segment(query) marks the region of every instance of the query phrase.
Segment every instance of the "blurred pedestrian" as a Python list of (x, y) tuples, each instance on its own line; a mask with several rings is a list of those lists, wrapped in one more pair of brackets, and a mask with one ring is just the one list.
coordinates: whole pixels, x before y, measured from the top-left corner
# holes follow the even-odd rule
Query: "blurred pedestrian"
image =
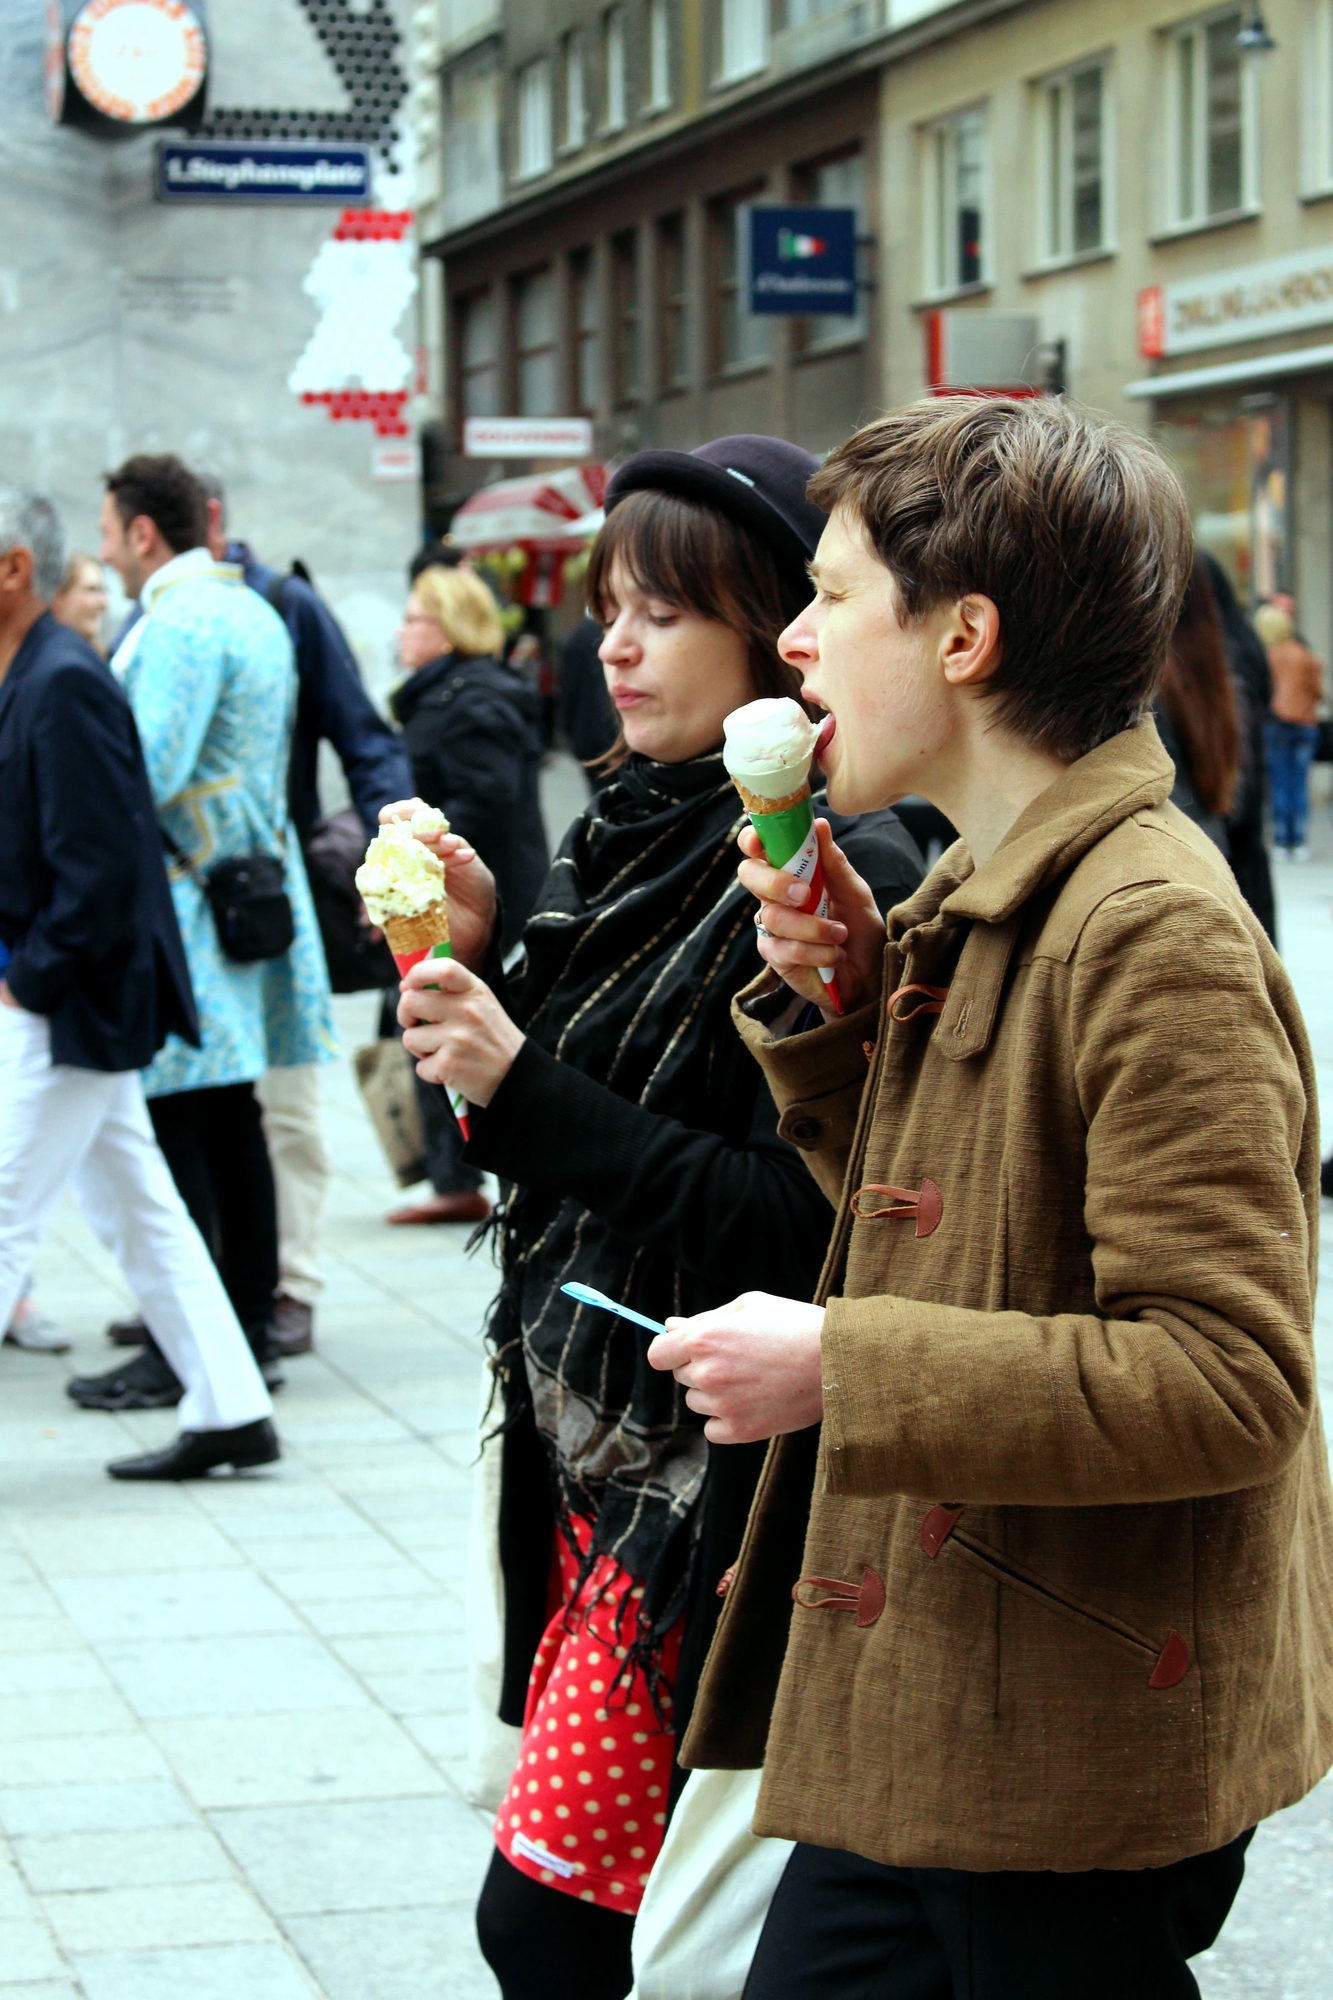
[(101, 563), (87, 553), (75, 551), (70, 554), (57, 592), (50, 607), (53, 616), (61, 623), (80, 634), (101, 657), (105, 654), (103, 635), (109, 598)]
[[(507, 952), (517, 941), (547, 873), (549, 859), (539, 797), (541, 753), (537, 696), (526, 676), (500, 658), (504, 635), (492, 596), (478, 577), (459, 567), (434, 566), (417, 576), (400, 626), (399, 653), (409, 676), (392, 697), (392, 709), (403, 730), (417, 795), (445, 812), (453, 831), (479, 853), (498, 883), (502, 914), (499, 948)], [(478, 1170), (463, 1160), (461, 1136), (441, 1090), (417, 1079), (433, 1198), (393, 1212), (388, 1220), (403, 1224), (482, 1220), (489, 1212)]]
[(594, 767), (613, 747), (619, 736), (619, 721), (608, 694), (600, 654), (604, 631), (595, 619), (585, 616), (560, 645), (556, 682), (556, 717), (559, 729), (574, 756), (582, 763), (591, 790), (601, 781)]
[[(201, 1476), (216, 1465), (251, 1466), (279, 1457), (268, 1394), (200, 1234), (187, 1212), (148, 1122), (140, 1073), (170, 1034), (197, 1047), (198, 1025), (140, 745), (126, 696), (86, 640), (48, 614), (61, 578), (62, 537), (55, 509), (41, 497), (0, 486), (0, 941), (0, 1325), (8, 1325), (61, 1192), (68, 1183), (92, 1229), (116, 1257), (168, 1360), (180, 1412), (181, 1432), (168, 1448), (110, 1465), (118, 1479), (174, 1480)], [(139, 1407), (133, 1396), (101, 1407)]]
[(1237, 694), (1242, 751), (1240, 777), (1227, 828), (1231, 868), (1243, 895), (1270, 940), (1276, 944), (1276, 913), (1266, 829), (1268, 787), (1265, 726), (1271, 689), (1271, 676), (1265, 649), (1239, 603), (1227, 572), (1211, 553), (1203, 549), (1201, 555), (1211, 581)]
[(1155, 709), (1158, 731), (1177, 771), (1171, 799), (1229, 858), (1230, 838), (1227, 819), (1233, 808), (1241, 764), (1241, 739), (1236, 696), (1208, 566), (1196, 553), (1178, 620), (1168, 649), (1167, 662)]
[(1265, 647), (1273, 682), (1266, 731), (1275, 843), (1292, 861), (1307, 862), (1308, 774), (1318, 740), (1318, 709), (1324, 694), (1324, 667), (1310, 648), (1295, 635), (1291, 611), (1274, 604), (1264, 604), (1255, 612), (1254, 627)]
[[(299, 847), (287, 814), (287, 776), (296, 687), (291, 641), (278, 615), (244, 584), (238, 570), (215, 563), (207, 547), (207, 499), (196, 477), (175, 456), (138, 455), (109, 475), (102, 513), (103, 551), (145, 611), (111, 662), (129, 697), (143, 745), (200, 1020), (200, 1048), (171, 1037), (148, 1071), (145, 1086), (154, 1127), (183, 1197), (218, 1262), (226, 1288), (267, 1380), (281, 1381), (272, 1331), (278, 1276), (276, 1194), (254, 1085), (267, 1068), (328, 1060), (335, 1054), (327, 976)], [(136, 1360), (101, 1379), (116, 1407), (150, 1406), (172, 1394), (171, 1371), (150, 1340)]]
[[(496, 898), (487, 871), (443, 836), (456, 964), (408, 974), (401, 1011), (408, 1045), (431, 1075), (464, 1090), (475, 1108), (469, 1156), (516, 1185), (503, 1213), (503, 1283), (490, 1328), (505, 1405), (499, 1553), (504, 1575), (505, 1671), (500, 1717), (525, 1729), (516, 1777), (495, 1824), (496, 1850), (477, 1911), (480, 1938), (506, 2000), (616, 2000), (629, 1989), (631, 1921), (664, 1832), (677, 1742), (719, 1611), (718, 1580), (736, 1558), (763, 1448), (711, 1448), (684, 1397), (647, 1365), (643, 1334), (560, 1289), (576, 1279), (657, 1320), (783, 1277), (797, 1296), (810, 1297), (829, 1235), (831, 1210), (786, 1138), (730, 1019), (733, 1000), (760, 969), (752, 914), (736, 880), (736, 838), (743, 815), (720, 756), (724, 716), (753, 697), (799, 695), (800, 679), (778, 657), (775, 637), (810, 595), (805, 571), (825, 518), (804, 496), (816, 459), (782, 440), (736, 436), (691, 453), (642, 452), (618, 469), (587, 574), (588, 601), (605, 628), (601, 656), (622, 729), (616, 769), (570, 830), (525, 935), (526, 963), (506, 989), (493, 945)], [(920, 879), (919, 856), (891, 813), (833, 825), (884, 903), (907, 896)]]
[[(353, 889), (338, 880), (339, 862), (348, 850), (359, 863), (364, 846), (377, 830), (379, 809), (412, 788), (410, 768), (400, 739), (371, 703), (343, 630), (308, 578), (295, 570), (286, 575), (261, 562), (245, 540), (228, 539), (224, 488), (218, 475), (199, 474), (209, 501), (209, 549), (216, 562), (237, 565), (247, 584), (279, 612), (293, 641), (298, 688), (287, 789), (291, 821), (301, 845), (318, 914), (353, 906)], [(315, 1304), (323, 1287), (318, 1244), (330, 1172), (321, 1123), (318, 1064), (293, 1063), (267, 1069), (257, 1086), (276, 1189), (279, 1237), (279, 1273), (273, 1325), (274, 1346), (284, 1357), (309, 1351), (313, 1345)], [(351, 795), (353, 823), (365, 836), (359, 843), (350, 828), (334, 827), (315, 839), (325, 826), (317, 784), (320, 742), (329, 742), (339, 760)], [(338, 939), (323, 937), (331, 972), (338, 959)]]

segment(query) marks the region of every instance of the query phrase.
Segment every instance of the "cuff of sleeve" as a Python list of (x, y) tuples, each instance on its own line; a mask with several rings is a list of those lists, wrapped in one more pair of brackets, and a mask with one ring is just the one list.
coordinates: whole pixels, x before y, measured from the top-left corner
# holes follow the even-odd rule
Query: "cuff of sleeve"
[(782, 1036), (755, 1016), (747, 1002), (766, 997), (757, 992), (758, 983), (733, 1001), (733, 1019), (742, 1038), (762, 1068), (780, 1113), (779, 1135), (805, 1152), (851, 1145), (880, 1024), (881, 1009), (878, 1000), (832, 1022), (796, 1035)]
[(486, 1169), (509, 1181), (531, 1182), (535, 1155), (542, 1155), (549, 1144), (547, 1106), (562, 1080), (563, 1067), (529, 1037), (525, 1040), (487, 1107), (470, 1107), (471, 1136), (463, 1155), (467, 1164)]
[(919, 1433), (920, 1405), (911, 1385), (906, 1338), (906, 1315), (923, 1311), (921, 1304), (886, 1295), (857, 1299), (834, 1297), (827, 1301), (821, 1342), (824, 1404), (822, 1447), (826, 1491), (860, 1496), (893, 1492), (939, 1499), (930, 1490), (924, 1439)]

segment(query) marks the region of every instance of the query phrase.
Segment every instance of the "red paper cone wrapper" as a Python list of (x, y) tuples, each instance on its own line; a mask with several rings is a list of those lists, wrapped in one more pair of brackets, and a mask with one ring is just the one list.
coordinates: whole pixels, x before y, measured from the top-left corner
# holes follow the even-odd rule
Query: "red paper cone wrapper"
[[(412, 967), (430, 957), (449, 958), (453, 956), (448, 938), (446, 917), (444, 938), (422, 944), (415, 948), (392, 952), (401, 979)], [(450, 1089), (447, 1094), (465, 1143), (470, 1139), (470, 1127), (465, 1096)], [(385, 926), (385, 934), (393, 950), (393, 937), (390, 932), (390, 923), (397, 930), (399, 924), (417, 921), (412, 919), (391, 919)]]

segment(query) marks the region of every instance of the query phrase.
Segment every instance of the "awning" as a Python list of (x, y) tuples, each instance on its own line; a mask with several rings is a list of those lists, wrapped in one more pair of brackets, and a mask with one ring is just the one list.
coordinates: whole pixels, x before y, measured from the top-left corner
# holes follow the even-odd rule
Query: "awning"
[(600, 511), (606, 484), (605, 467), (597, 464), (532, 477), (501, 481), (478, 490), (455, 512), (449, 530), (452, 543), (471, 552), (506, 549), (519, 545), (534, 553), (570, 554), (600, 526)]
[(1333, 367), (1333, 345), (1324, 344), (1233, 362), (1144, 378), (1126, 385), (1123, 394), (1132, 399), (1158, 399), (1310, 372)]

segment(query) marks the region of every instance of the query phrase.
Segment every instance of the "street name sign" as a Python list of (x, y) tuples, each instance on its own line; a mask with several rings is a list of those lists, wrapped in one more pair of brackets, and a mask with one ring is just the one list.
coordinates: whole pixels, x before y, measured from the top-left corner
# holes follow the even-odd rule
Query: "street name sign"
[(592, 451), (592, 427), (590, 419), (579, 418), (470, 417), (464, 421), (464, 456), (468, 458), (581, 458), (590, 456)]
[(367, 203), (372, 196), (370, 148), (356, 144), (307, 144), (161, 140), (156, 147), (155, 193), (159, 202), (330, 203), (353, 207)]

